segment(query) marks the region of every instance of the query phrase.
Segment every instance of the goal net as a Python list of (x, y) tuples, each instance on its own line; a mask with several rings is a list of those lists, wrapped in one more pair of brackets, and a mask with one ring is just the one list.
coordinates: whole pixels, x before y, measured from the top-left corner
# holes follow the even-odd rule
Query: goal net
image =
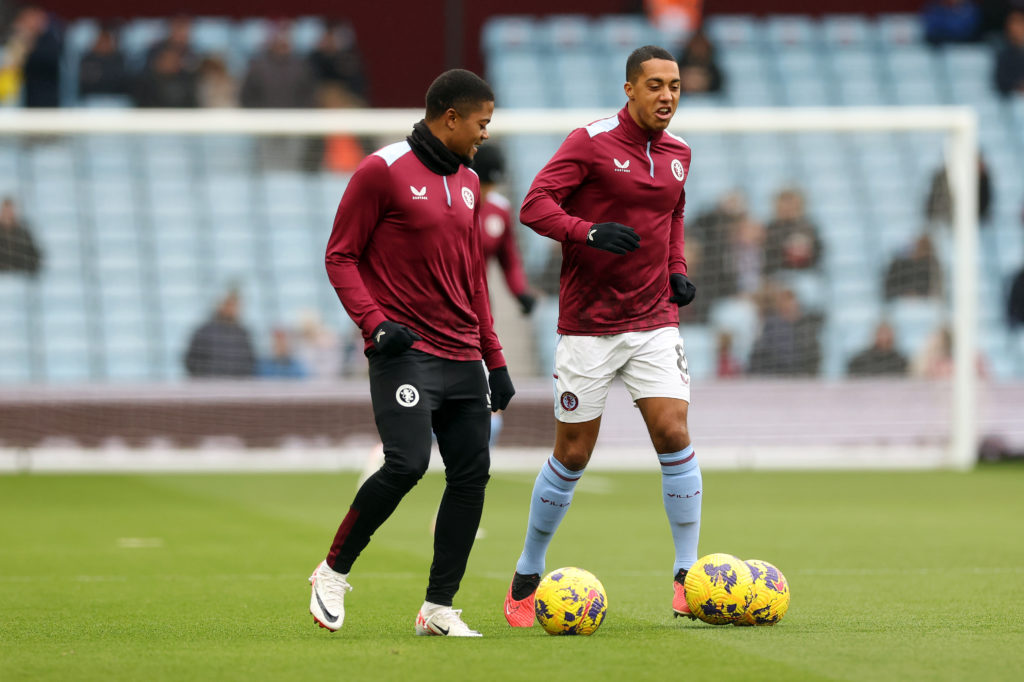
[[(10, 199), (5, 219), (30, 234), (38, 256), (19, 241), (0, 275), (0, 468), (359, 468), (376, 441), (361, 340), (327, 280), (322, 258), (339, 199), (360, 156), (408, 134), (420, 110), (152, 112), (97, 111), (8, 112), (0, 120), (0, 194)], [(969, 109), (689, 109), (682, 105), (671, 127), (694, 150), (687, 190), (687, 259), (699, 296), (680, 314), (692, 383), (690, 432), (709, 467), (971, 467), (983, 438), (1024, 439), (1011, 406), (1024, 396), (1024, 350), (1000, 314), (1011, 257), (998, 248), (998, 229), (978, 230), (977, 120)], [(497, 468), (532, 468), (553, 437), (551, 374), (558, 292), (558, 247), (517, 224), (513, 227), (536, 307), (525, 317), (496, 263), (488, 270), (496, 324), (519, 392), (505, 416), (493, 457)], [(570, 130), (613, 112), (581, 110), (499, 110), (490, 131), (508, 162), (500, 192), (517, 208), (532, 178)], [(614, 386), (594, 463), (625, 467), (653, 466), (647, 432), (622, 388)]]

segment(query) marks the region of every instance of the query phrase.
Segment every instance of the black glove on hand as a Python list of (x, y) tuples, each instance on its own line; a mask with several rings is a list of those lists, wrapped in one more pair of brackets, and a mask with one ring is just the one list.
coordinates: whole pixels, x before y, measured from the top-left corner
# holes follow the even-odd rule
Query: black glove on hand
[(489, 371), (488, 380), (490, 390), (491, 408), (492, 412), (505, 409), (514, 395), (515, 391), (508, 372), (507, 367), (500, 367)]
[(522, 315), (527, 316), (531, 313), (535, 305), (536, 301), (535, 297), (528, 293), (524, 293), (517, 296), (517, 299), (520, 305)]
[(668, 301), (675, 303), (680, 307), (686, 306), (694, 300), (696, 293), (696, 288), (686, 275), (675, 273), (670, 274), (670, 288), (673, 294)]
[(386, 356), (392, 357), (400, 355), (410, 348), (415, 341), (421, 340), (420, 335), (400, 324), (389, 321), (384, 321), (375, 328), (371, 336), (371, 340), (376, 350)]
[(596, 223), (590, 228), (586, 241), (587, 245), (619, 255), (623, 255), (638, 248), (640, 240), (639, 236), (631, 227), (615, 222)]

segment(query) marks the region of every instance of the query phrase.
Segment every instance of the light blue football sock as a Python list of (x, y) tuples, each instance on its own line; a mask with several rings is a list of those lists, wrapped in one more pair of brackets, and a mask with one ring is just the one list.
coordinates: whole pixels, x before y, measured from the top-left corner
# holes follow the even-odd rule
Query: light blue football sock
[(499, 413), (492, 413), (490, 420), (491, 428), (489, 442), (489, 447), (493, 448), (496, 444), (500, 435), (503, 425), (503, 416)]
[(699, 536), (702, 492), (702, 478), (692, 445), (678, 452), (659, 454), (658, 458), (661, 465), (662, 475), (663, 501), (670, 524), (675, 550), (673, 576), (681, 569), (688, 569), (696, 561)]
[(552, 456), (544, 463), (536, 480), (532, 494), (528, 526), (523, 552), (516, 565), (516, 571), (524, 575), (535, 574), (542, 575), (545, 567), (546, 552), (554, 533), (563, 519), (571, 501), (576, 484), (583, 474), (583, 470), (571, 472)]

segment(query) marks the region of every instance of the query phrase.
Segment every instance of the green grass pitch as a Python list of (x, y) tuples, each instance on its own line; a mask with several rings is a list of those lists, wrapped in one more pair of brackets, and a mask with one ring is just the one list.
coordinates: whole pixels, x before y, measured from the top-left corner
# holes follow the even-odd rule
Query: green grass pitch
[(592, 637), (549, 637), (539, 628), (510, 630), (502, 617), (502, 600), (522, 542), (533, 475), (496, 473), (489, 487), (482, 528), (455, 606), (486, 637), (473, 640), (416, 637), (412, 630), (431, 556), (429, 528), (444, 479), (429, 474), (381, 529), (354, 568), (344, 629), (333, 635), (315, 626), (308, 612), (308, 574), (321, 559), (354, 492), (354, 474), (286, 475), (0, 476), (0, 680), (134, 680), (571, 680), (1021, 680), (1024, 657), (1024, 466), (992, 466), (969, 473), (706, 472), (701, 553), (721, 551), (774, 562), (785, 574), (793, 590), (790, 612), (776, 628), (716, 627), (670, 617), (672, 550), (656, 473), (587, 473), (549, 554), (548, 569), (575, 564), (598, 574), (608, 591), (610, 609), (603, 627)]

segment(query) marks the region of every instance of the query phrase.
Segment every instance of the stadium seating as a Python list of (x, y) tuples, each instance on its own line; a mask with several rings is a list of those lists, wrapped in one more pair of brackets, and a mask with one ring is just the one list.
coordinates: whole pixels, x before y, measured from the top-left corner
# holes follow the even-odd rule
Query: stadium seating
[[(34, 145), (0, 139), (0, 191), (17, 197), (45, 252), (44, 272), (36, 282), (0, 273), (0, 326), (8, 333), (0, 334), (0, 382), (173, 379), (182, 376), (181, 358), (189, 335), (228, 285), (242, 288), (244, 318), (262, 347), (272, 326), (293, 323), (299, 310), (313, 308), (334, 325), (348, 325), (323, 274), (322, 251), (347, 175), (253, 171), (256, 141), (244, 136), (81, 136)], [(727, 86), (722, 94), (684, 99), (680, 108), (704, 106), (970, 105), (979, 112), (982, 149), (993, 179), (992, 217), (982, 229), (979, 318), (982, 351), (994, 379), (1024, 378), (1024, 336), (1006, 329), (1002, 311), (1009, 279), (1024, 263), (1024, 228), (1020, 224), (1024, 192), (1024, 98), (1003, 102), (991, 92), (992, 50), (984, 44), (933, 49), (924, 44), (916, 15), (805, 17), (709, 16), (707, 32), (717, 47)], [(881, 281), (890, 257), (908, 247), (925, 226), (921, 213), (932, 175), (943, 161), (942, 137), (936, 133), (849, 136), (819, 133), (788, 135), (728, 135), (703, 133), (685, 136), (695, 151), (695, 165), (688, 183), (688, 215), (698, 215), (734, 185), (744, 188), (757, 217), (768, 218), (776, 190), (793, 183), (803, 189), (826, 249), (821, 273), (786, 278), (806, 308), (824, 312), (822, 374), (843, 377), (847, 360), (869, 342), (877, 321), (891, 320), (901, 348), (912, 355), (945, 320), (948, 306), (917, 301), (883, 304)], [(613, 111), (621, 104), (624, 57), (639, 43), (676, 44), (639, 16), (557, 16), (495, 16), (480, 34), (487, 74), (502, 107), (600, 107)], [(736, 352), (745, 360), (759, 329), (757, 309), (747, 301), (727, 299), (713, 305), (708, 323), (686, 330), (692, 375), (701, 379), (713, 373), (715, 339), (719, 331), (731, 331)], [(193, 26), (193, 42), (198, 53), (221, 53), (237, 77), (274, 26), (269, 20), (198, 17)], [(511, 196), (521, 199), (534, 175), (557, 148), (561, 135), (507, 138)], [(64, 99), (72, 104), (78, 59), (96, 37), (98, 21), (83, 18), (68, 24)], [(165, 33), (166, 19), (137, 19), (125, 24), (121, 41), (131, 63), (140, 64), (149, 46)], [(518, 233), (528, 271), (536, 273), (547, 261), (547, 241), (524, 229)], [(291, 26), (293, 45), (302, 52), (313, 47), (325, 23), (320, 17), (302, 17)], [(935, 244), (948, 273), (956, 262), (948, 233)], [(550, 334), (537, 332), (541, 356), (551, 351)], [(126, 101), (101, 100), (82, 104), (125, 105)]]

